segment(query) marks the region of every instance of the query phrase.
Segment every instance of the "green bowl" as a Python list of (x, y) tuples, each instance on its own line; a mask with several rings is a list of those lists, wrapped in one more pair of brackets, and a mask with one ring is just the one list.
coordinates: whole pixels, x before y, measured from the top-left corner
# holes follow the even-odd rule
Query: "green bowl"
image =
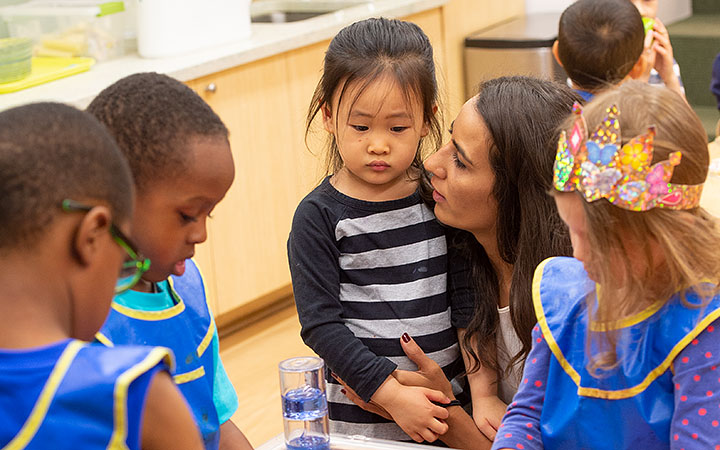
[(24, 78), (29, 75), (31, 71), (32, 43), (31, 39), (25, 38), (4, 38), (0, 40), (0, 83), (6, 83), (16, 81)]

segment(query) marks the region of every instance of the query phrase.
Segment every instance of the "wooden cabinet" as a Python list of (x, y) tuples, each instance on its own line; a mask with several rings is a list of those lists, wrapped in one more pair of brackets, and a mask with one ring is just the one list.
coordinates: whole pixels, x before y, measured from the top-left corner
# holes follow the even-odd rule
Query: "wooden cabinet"
[[(266, 308), (274, 301), (290, 295), (290, 278), (286, 255), (286, 243), (295, 209), (300, 200), (321, 181), (324, 171), (324, 132), (319, 126), (309, 135), (310, 151), (305, 144), (305, 118), (313, 92), (321, 74), (322, 63), (329, 41), (319, 43), (191, 81), (187, 84), (200, 94), (220, 116), (229, 128), (236, 172), (235, 180), (226, 197), (217, 207), (209, 224), (209, 240), (197, 249), (197, 259), (204, 272), (211, 303), (220, 325), (238, 317)], [(462, 103), (454, 92), (462, 88), (462, 67), (454, 50), (448, 50), (448, 37), (455, 39), (455, 35), (449, 31), (447, 13), (443, 6), (404, 18), (418, 24), (428, 35), (434, 47), (438, 78), (444, 104), (448, 103), (455, 112)]]

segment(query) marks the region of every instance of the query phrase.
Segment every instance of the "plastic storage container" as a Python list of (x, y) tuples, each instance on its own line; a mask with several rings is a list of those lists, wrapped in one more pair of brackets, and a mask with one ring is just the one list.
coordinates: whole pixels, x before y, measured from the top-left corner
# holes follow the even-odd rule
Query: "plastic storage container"
[(464, 54), (465, 62), (465, 81), (466, 97), (469, 98), (475, 94), (479, 83), (486, 80), (507, 75), (527, 75), (548, 79), (565, 80), (566, 75), (563, 69), (554, 59), (551, 48), (557, 36), (560, 13), (541, 13), (527, 15), (479, 32), (466, 37)]
[(0, 40), (0, 84), (12, 82), (20, 80), (28, 76), (31, 72), (32, 43), (30, 39), (24, 38), (6, 38)]
[(139, 55), (146, 58), (158, 58), (178, 55), (200, 49), (244, 39), (250, 35), (250, 0), (145, 0), (139, 1), (135, 0), (137, 9), (137, 42)]
[(127, 35), (124, 1), (62, 0), (35, 0), (27, 3), (0, 8), (0, 16), (7, 24), (10, 36), (30, 38), (34, 43), (34, 52), (35, 56), (82, 57), (88, 56), (99, 60), (105, 60), (122, 55), (127, 51), (126, 45)]

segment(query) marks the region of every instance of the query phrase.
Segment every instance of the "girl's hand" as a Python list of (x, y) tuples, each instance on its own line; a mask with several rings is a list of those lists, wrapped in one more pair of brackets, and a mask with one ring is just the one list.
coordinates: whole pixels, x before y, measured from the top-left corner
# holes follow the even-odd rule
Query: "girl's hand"
[(473, 418), (477, 426), (484, 435), (490, 440), (494, 440), (496, 434), (506, 410), (507, 405), (496, 396), (487, 396), (489, 397), (473, 398)]
[(410, 371), (398, 370), (394, 371), (392, 375), (402, 384), (406, 386), (419, 386), (441, 391), (450, 399), (454, 399), (452, 387), (441, 368), (435, 361), (428, 357), (412, 338), (405, 333), (401, 339), (401, 345), (408, 358), (414, 362), (418, 367), (418, 371)]
[(448, 411), (443, 407), (433, 404), (433, 402), (447, 403), (451, 400), (441, 392), (426, 388), (402, 385), (390, 375), (373, 395), (372, 401), (388, 412), (396, 423), (416, 442), (434, 442), (441, 435), (447, 432), (449, 426), (443, 421), (449, 417)]
[(336, 374), (332, 373), (333, 378), (343, 385), (343, 389), (341, 391), (346, 397), (358, 406), (367, 411), (376, 414), (389, 420), (393, 420), (391, 415), (383, 408), (372, 401), (368, 402), (363, 401), (361, 397), (340, 378)]

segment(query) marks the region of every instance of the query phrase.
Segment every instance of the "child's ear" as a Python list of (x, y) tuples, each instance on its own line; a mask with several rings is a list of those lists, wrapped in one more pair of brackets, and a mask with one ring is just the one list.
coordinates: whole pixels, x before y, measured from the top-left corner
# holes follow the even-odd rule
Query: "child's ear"
[(104, 206), (96, 206), (86, 214), (81, 222), (75, 235), (74, 246), (75, 253), (81, 265), (86, 266), (91, 264), (97, 260), (99, 256), (105, 254), (102, 250), (103, 245), (107, 245), (111, 237), (109, 233), (109, 229), (111, 225), (111, 214), (109, 209)]
[(649, 66), (649, 61), (647, 60), (648, 54), (644, 50), (628, 74), (627, 78), (635, 80), (640, 79), (647, 81), (646, 76), (650, 73)]
[[(425, 137), (429, 134), (430, 126), (429, 121), (425, 121), (421, 129), (421, 137)], [(432, 116), (436, 115), (438, 110), (438, 106), (434, 105), (432, 108)]]
[(320, 109), (322, 116), (323, 123), (325, 130), (334, 135), (334, 130), (333, 115), (327, 103), (323, 103)]
[(557, 38), (553, 43), (551, 51), (557, 63), (562, 67), (563, 67), (563, 65), (560, 59), (559, 54), (559, 49), (558, 51), (559, 44)]

